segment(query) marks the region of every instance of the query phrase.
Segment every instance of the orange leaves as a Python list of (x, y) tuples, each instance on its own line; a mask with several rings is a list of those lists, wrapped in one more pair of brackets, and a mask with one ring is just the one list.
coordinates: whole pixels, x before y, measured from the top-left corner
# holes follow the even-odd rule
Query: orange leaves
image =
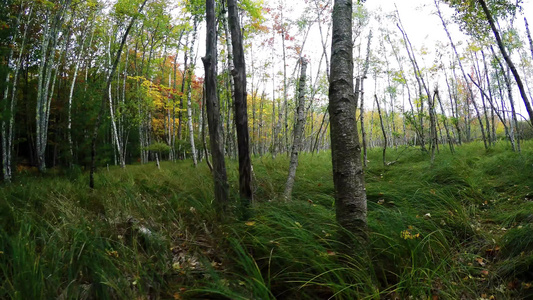
[(481, 257), (479, 257), (475, 259), (478, 263), (479, 265), (483, 267), (484, 266), (487, 264), (485, 263), (483, 258)]

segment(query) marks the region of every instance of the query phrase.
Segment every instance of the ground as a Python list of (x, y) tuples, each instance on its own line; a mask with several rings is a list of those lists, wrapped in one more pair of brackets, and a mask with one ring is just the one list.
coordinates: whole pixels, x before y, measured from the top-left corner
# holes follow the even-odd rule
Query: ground
[(533, 194), (530, 186), (533, 182), (533, 142), (524, 142), (522, 153), (514, 153), (503, 141), (488, 151), (479, 143), (458, 146), (454, 155), (442, 146), (432, 166), (429, 155), (413, 147), (399, 147), (387, 150), (388, 160), (396, 163), (383, 167), (379, 148), (370, 152), (366, 178), (368, 203), (369, 243), (354, 247), (354, 241), (336, 239), (341, 230), (335, 223), (332, 175), (329, 152), (301, 155), (292, 202), (284, 202), (283, 193), (289, 162), (286, 156), (254, 158), (255, 203), (250, 213), (244, 213), (238, 208), (237, 163), (228, 161), (231, 197), (235, 204), (233, 215), (221, 216), (213, 207), (212, 178), (204, 161), (195, 169), (190, 161), (162, 162), (160, 171), (154, 164), (127, 166), (125, 170), (119, 168), (101, 169), (97, 173), (95, 191), (88, 188), (88, 176), (81, 169), (53, 170), (46, 175), (19, 174), (13, 184), (0, 188), (0, 298), (19, 299), (134, 299), (418, 299), (525, 299), (533, 297)]

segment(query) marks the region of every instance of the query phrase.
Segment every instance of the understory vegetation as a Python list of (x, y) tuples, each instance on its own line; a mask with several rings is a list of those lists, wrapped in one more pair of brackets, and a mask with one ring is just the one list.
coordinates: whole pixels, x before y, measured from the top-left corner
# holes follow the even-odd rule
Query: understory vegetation
[(47, 175), (19, 174), (13, 183), (0, 188), (0, 298), (21, 299), (384, 299), (525, 299), (533, 297), (533, 157), (533, 142), (524, 141), (521, 153), (512, 152), (503, 141), (487, 151), (480, 142), (458, 146), (454, 155), (442, 147), (432, 166), (428, 154), (415, 147), (399, 147), (388, 152), (394, 164), (383, 166), (380, 149), (370, 151), (365, 175), (368, 204), (369, 244), (366, 251), (346, 250), (354, 241), (337, 239), (341, 230), (335, 223), (330, 153), (301, 154), (292, 201), (284, 202), (283, 193), (289, 162), (286, 156), (254, 158), (254, 193), (256, 202), (247, 214), (237, 208), (238, 179), (237, 163), (229, 161), (228, 176), (236, 213), (232, 216), (223, 216), (213, 205), (213, 179), (204, 161), (195, 169), (191, 161), (161, 162), (161, 170), (154, 164), (128, 166), (125, 170), (115, 167), (100, 170), (95, 176), (96, 190), (87, 188), (87, 174), (79, 169), (51, 169)]

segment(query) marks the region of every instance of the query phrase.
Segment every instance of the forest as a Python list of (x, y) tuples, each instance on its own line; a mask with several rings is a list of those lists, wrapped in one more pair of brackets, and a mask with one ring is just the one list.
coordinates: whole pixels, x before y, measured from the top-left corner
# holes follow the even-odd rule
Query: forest
[(533, 76), (533, 42), (526, 17), (533, 7), (528, 1), (478, 0), (355, 1), (351, 0), (0, 0), (0, 128), (2, 173), (0, 187), (0, 299), (530, 299), (533, 295), (533, 197), (529, 188), (533, 180), (533, 98), (529, 84)]

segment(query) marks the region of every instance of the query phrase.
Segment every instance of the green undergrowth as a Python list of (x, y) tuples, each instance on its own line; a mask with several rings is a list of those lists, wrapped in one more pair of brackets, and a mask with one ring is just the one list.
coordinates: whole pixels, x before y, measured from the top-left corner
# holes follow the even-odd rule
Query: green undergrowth
[[(246, 220), (239, 214), (223, 214), (214, 208), (212, 178), (204, 161), (195, 169), (190, 161), (162, 162), (160, 170), (153, 164), (127, 166), (125, 170), (115, 167), (98, 170), (95, 190), (89, 190), (87, 175), (75, 168), (71, 170), (51, 170), (47, 175), (36, 177), (20, 174), (15, 182), (0, 188), (0, 298), (11, 299), (389, 299), (511, 299), (526, 299), (533, 296), (533, 185), (533, 142), (524, 142), (522, 153), (513, 153), (503, 142), (488, 150), (475, 143), (458, 146), (454, 155), (442, 146), (432, 166), (428, 155), (413, 147), (387, 150), (390, 166), (383, 166), (380, 149), (371, 150), (365, 175), (368, 204), (369, 240), (365, 245), (338, 226), (335, 221), (330, 153), (301, 154), (292, 201), (286, 202), (282, 197), (289, 162), (286, 156), (254, 158), (254, 204)], [(238, 172), (236, 162), (227, 161), (232, 211), (237, 211)]]

